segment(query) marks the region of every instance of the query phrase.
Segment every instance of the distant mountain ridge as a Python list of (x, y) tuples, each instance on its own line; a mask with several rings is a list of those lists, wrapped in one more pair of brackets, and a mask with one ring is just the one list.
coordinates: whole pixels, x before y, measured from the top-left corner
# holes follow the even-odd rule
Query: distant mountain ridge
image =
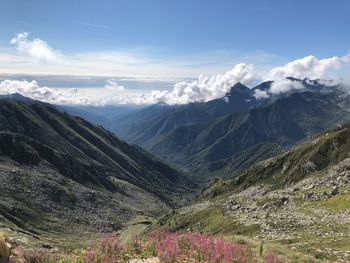
[[(178, 165), (184, 169), (198, 171), (197, 167), (205, 167), (209, 169), (209, 163), (231, 158), (243, 154), (246, 150), (259, 144), (274, 143), (283, 147), (288, 147), (307, 137), (350, 119), (349, 95), (343, 92), (341, 87), (324, 85), (322, 80), (316, 80), (288, 78), (288, 80), (304, 87), (304, 88), (280, 94), (272, 95), (265, 99), (255, 99), (254, 92), (258, 89), (266, 91), (270, 89), (274, 82), (270, 81), (262, 83), (251, 89), (239, 83), (232, 87), (225, 97), (208, 102), (174, 106), (164, 105), (157, 105), (119, 117), (110, 129), (132, 143), (136, 143), (169, 162)], [(268, 152), (261, 151), (261, 156), (269, 156)], [(268, 147), (263, 147), (267, 151), (272, 150)]]
[(117, 117), (109, 129), (128, 141), (135, 143), (139, 143), (142, 145), (155, 137), (166, 133), (182, 125), (203, 122), (220, 117), (233, 112), (239, 112), (247, 110), (256, 106), (257, 101), (253, 95), (253, 91), (239, 82), (231, 88), (231, 90), (222, 98), (216, 99), (208, 102), (194, 103), (183, 105), (154, 105), (147, 108)]
[(328, 95), (324, 95), (317, 93), (306, 92), (293, 94), (289, 97), (281, 99), (266, 107), (256, 108), (240, 113), (235, 113), (204, 123), (182, 126), (170, 132), (156, 141), (151, 142), (154, 143), (147, 147), (154, 153), (169, 161), (173, 162), (177, 158), (182, 162), (199, 160), (206, 161), (214, 161), (232, 156), (252, 146), (265, 142), (276, 143), (282, 146), (289, 146), (306, 137), (350, 119), (350, 115), (348, 111), (341, 109)]

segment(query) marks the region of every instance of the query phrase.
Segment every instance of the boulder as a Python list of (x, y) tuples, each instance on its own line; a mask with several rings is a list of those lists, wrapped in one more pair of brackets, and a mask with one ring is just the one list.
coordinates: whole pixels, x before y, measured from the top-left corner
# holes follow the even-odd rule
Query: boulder
[(334, 186), (334, 188), (333, 186), (330, 194), (333, 196), (340, 194), (339, 193), (339, 187), (338, 186)]

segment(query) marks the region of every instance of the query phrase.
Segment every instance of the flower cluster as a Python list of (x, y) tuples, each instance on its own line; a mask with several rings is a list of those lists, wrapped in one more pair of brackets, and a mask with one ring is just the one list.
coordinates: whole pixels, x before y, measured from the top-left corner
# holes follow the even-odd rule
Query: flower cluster
[[(71, 263), (111, 263), (128, 262), (132, 259), (141, 259), (145, 258), (158, 257), (160, 262), (169, 263), (185, 262), (190, 263), (250, 263), (261, 262), (253, 251), (246, 245), (242, 245), (235, 242), (225, 240), (215, 236), (192, 232), (178, 232), (174, 233), (161, 230), (155, 230), (146, 237), (141, 239), (139, 238), (133, 238), (128, 244), (122, 244), (118, 237), (104, 237), (97, 241), (92, 242), (88, 248), (72, 255), (53, 254), (46, 250), (41, 250), (23, 253), (25, 262), (32, 263), (60, 262)], [(264, 263), (284, 263), (285, 261), (279, 258), (270, 251), (265, 256)]]

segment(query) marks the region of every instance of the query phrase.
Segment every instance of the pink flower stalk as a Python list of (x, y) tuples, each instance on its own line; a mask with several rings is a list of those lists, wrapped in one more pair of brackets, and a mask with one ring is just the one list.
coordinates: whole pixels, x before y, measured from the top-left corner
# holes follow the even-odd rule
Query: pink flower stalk
[(285, 260), (279, 258), (274, 254), (272, 253), (274, 252), (269, 251), (265, 256), (265, 263), (285, 263)]

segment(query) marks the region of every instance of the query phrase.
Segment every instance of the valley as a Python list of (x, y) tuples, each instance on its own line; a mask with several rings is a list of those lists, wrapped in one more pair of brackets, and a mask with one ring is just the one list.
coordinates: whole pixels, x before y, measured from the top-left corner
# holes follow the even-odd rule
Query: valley
[[(289, 151), (265, 161), (258, 163), (237, 177), (229, 180), (216, 179), (203, 190), (192, 206), (180, 209), (174, 214), (161, 219), (160, 223), (173, 230), (188, 229), (232, 236), (239, 235), (248, 236), (257, 240), (271, 241), (285, 247), (286, 258), (288, 259), (288, 250), (301, 252), (314, 256), (316, 260), (329, 260), (339, 262), (349, 262), (349, 230), (348, 225), (350, 202), (349, 159), (348, 148), (350, 131), (348, 126), (338, 128), (296, 146)], [(288, 260), (294, 261), (294, 255)]]
[[(20, 257), (22, 249), (47, 250), (40, 256), (44, 263), (52, 253), (61, 258), (66, 250), (71, 258), (82, 257), (89, 242), (107, 236), (116, 242), (130, 244), (136, 236), (146, 247), (151, 243), (153, 231), (163, 231), (167, 238), (193, 238), (184, 233), (202, 233), (213, 238), (222, 238), (234, 246), (241, 244), (252, 253), (252, 262), (272, 257), (279, 262), (320, 262), (327, 261), (346, 262), (350, 260), (349, 248), (350, 174), (349, 150), (350, 138), (348, 96), (342, 97), (341, 89), (324, 87), (316, 82), (292, 80), (307, 84), (304, 90), (265, 100), (239, 104), (235, 101), (231, 104), (222, 99), (202, 103), (179, 106), (157, 105), (117, 116), (117, 122), (124, 127), (116, 129), (106, 123), (94, 124), (66, 113), (67, 109), (29, 99), (18, 94), (0, 98), (0, 187), (2, 195), (0, 202), (0, 228), (16, 245), (13, 257)], [(133, 246), (115, 253), (123, 254), (126, 261), (146, 257), (165, 260), (165, 255), (149, 251), (137, 252)], [(236, 84), (226, 96), (245, 101), (253, 92), (242, 84)], [(71, 113), (89, 118), (90, 114), (69, 108)], [(183, 248), (181, 257), (192, 258), (190, 252)], [(132, 144), (126, 143), (118, 138), (119, 133)], [(269, 82), (261, 84), (257, 88), (268, 86)], [(92, 122), (100, 119), (92, 115)]]
[(329, 1), (325, 0), (204, 0), (200, 1), (124, 0), (53, 1), (41, 0), (0, 0), (0, 263), (350, 263), (350, 0)]

